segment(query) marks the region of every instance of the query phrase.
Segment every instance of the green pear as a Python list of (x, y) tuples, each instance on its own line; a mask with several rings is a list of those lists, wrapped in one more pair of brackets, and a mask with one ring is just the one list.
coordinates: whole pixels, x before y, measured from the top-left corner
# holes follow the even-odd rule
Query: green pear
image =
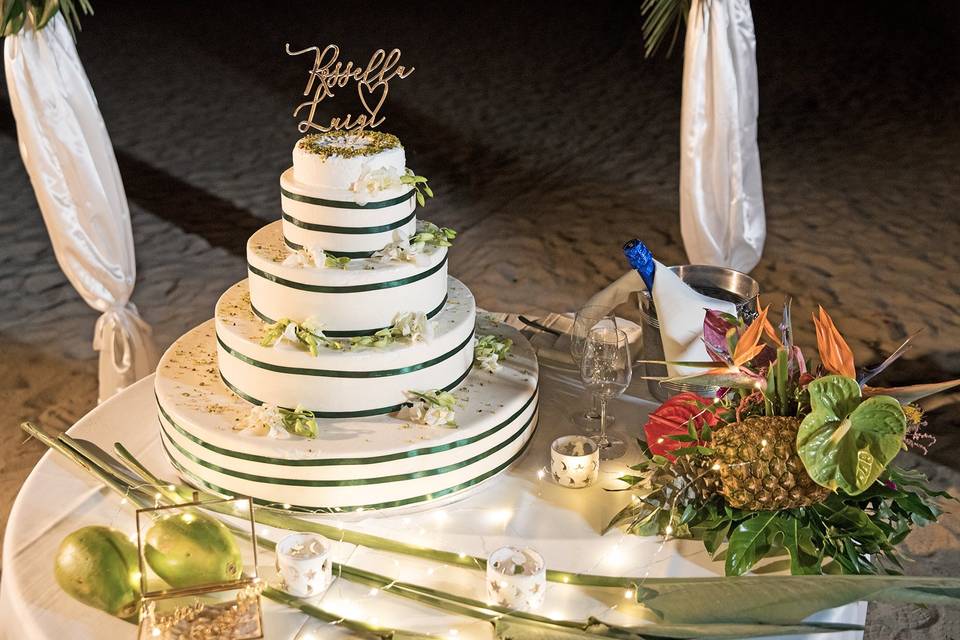
[(56, 556), (54, 570), (57, 583), (69, 595), (83, 603), (122, 618), (129, 618), (138, 611), (140, 599), (140, 588), (137, 548), (121, 531), (101, 526), (88, 526), (80, 529), (66, 536), (61, 543)]
[(155, 522), (147, 532), (145, 539), (144, 556), (155, 573), (172, 587), (182, 588), (233, 581), (241, 577), (243, 567), (242, 556), (233, 536), (224, 524), (217, 519), (191, 509), (165, 516)]

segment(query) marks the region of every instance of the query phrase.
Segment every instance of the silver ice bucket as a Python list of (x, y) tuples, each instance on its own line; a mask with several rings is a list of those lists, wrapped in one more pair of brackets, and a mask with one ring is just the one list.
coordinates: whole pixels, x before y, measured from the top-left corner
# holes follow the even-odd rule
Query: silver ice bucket
[[(739, 317), (751, 322), (756, 317), (759, 292), (759, 284), (751, 277), (743, 273), (729, 268), (704, 265), (680, 265), (669, 268), (700, 294), (734, 303)], [(642, 358), (646, 361), (665, 359), (659, 328), (657, 313), (649, 292), (644, 291), (639, 294), (640, 313), (643, 325), (642, 342)], [(676, 382), (663, 382), (648, 379), (648, 388), (653, 397), (662, 402), (679, 393), (689, 391), (712, 398), (718, 387), (708, 387)], [(646, 362), (644, 366), (646, 376), (667, 376), (667, 370), (665, 365)]]

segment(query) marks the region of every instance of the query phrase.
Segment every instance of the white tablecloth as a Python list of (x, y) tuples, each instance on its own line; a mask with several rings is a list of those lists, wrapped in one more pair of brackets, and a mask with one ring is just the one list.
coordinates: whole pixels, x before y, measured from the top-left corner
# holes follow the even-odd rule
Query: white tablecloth
[[(505, 544), (530, 545), (542, 553), (551, 569), (628, 576), (705, 576), (722, 574), (722, 564), (711, 561), (698, 541), (672, 541), (664, 545), (657, 539), (625, 535), (618, 529), (600, 537), (599, 531), (629, 499), (627, 493), (609, 493), (603, 487), (622, 486), (614, 479), (638, 453), (633, 447), (625, 460), (602, 465), (601, 485), (577, 491), (560, 487), (539, 471), (549, 465), (549, 443), (557, 436), (577, 432), (568, 417), (585, 403), (584, 393), (570, 373), (542, 366), (540, 426), (526, 455), (505, 473), (479, 487), (465, 499), (435, 508), (348, 521), (348, 527), (422, 545), (482, 556)], [(63, 536), (85, 525), (104, 524), (134, 532), (133, 510), (57, 454), (47, 453), (29, 476), (14, 504), (4, 541), (0, 626), (10, 639), (41, 639), (134, 638), (135, 627), (70, 599), (53, 580), (53, 555)], [(72, 437), (89, 439), (108, 451), (119, 440), (151, 468), (174, 478), (159, 443), (152, 375), (96, 408), (69, 430)], [(489, 624), (453, 616), (338, 579), (319, 604), (344, 616), (450, 637), (491, 638)], [(482, 573), (339, 543), (336, 559), (406, 581), (452, 590), (485, 600)], [(617, 623), (635, 623), (646, 612), (615, 590), (586, 590), (568, 585), (549, 584), (543, 614), (580, 619), (593, 615)], [(345, 632), (264, 599), (266, 638), (293, 639), (345, 637)], [(626, 428), (634, 439), (653, 404), (645, 398), (645, 382), (636, 379), (626, 395), (610, 405), (619, 429)], [(866, 613), (865, 602), (820, 613), (817, 620), (862, 624)], [(861, 638), (858, 632), (817, 635), (832, 640)], [(263, 575), (270, 574), (271, 554), (262, 554)]]

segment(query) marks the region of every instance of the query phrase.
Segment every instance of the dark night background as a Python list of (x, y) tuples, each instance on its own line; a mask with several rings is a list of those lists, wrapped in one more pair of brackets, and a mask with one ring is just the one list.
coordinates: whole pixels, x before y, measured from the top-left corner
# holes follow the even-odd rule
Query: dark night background
[[(290, 163), (290, 151), (299, 135), (291, 111), (300, 98), (310, 60), (284, 54), (285, 42), (297, 48), (336, 42), (343, 58), (365, 63), (373, 49), (399, 47), (415, 74), (391, 84), (384, 127), (404, 140), (410, 167), (429, 178), (438, 196), (423, 213), (462, 232), (451, 258), (451, 274), (466, 282), (484, 308), (539, 313), (568, 310), (627, 269), (618, 248), (625, 238), (641, 236), (665, 263), (685, 262), (678, 224), (679, 126), (682, 49), (646, 61), (642, 52), (640, 3), (472, 2), (335, 3), (313, 2), (97, 2), (77, 38), (80, 53), (113, 140), (131, 207), (138, 258), (136, 302), (164, 348), (183, 332), (210, 317), (218, 294), (244, 276), (244, 242), (253, 231), (279, 216), (278, 176)], [(764, 259), (753, 272), (776, 310), (784, 294), (794, 295), (798, 341), (814, 346), (809, 313), (820, 302), (829, 309), (863, 365), (880, 360), (914, 330), (923, 329), (913, 349), (885, 382), (924, 382), (960, 376), (960, 12), (957, 2), (760, 2), (753, 3), (760, 88), (759, 140), (769, 232)], [(8, 503), (40, 453), (39, 445), (23, 443), (15, 424), (26, 417), (65, 428), (96, 403), (96, 358), (89, 345), (96, 316), (70, 288), (55, 262), (16, 144), (14, 123), (5, 97), (0, 102), (0, 239), (1, 359), (5, 362), (0, 399), (9, 410), (1, 433), (0, 504)], [(929, 402), (931, 429), (941, 437), (929, 456), (958, 470), (956, 393)], [(895, 623), (873, 620), (872, 637), (892, 637), (895, 628), (912, 637), (959, 637), (960, 622), (933, 611), (933, 620), (896, 613)], [(952, 531), (949, 561), (928, 555), (916, 572), (957, 574), (957, 530)], [(348, 98), (327, 105), (333, 114), (357, 109)], [(956, 483), (959, 477), (944, 469), (941, 483)]]

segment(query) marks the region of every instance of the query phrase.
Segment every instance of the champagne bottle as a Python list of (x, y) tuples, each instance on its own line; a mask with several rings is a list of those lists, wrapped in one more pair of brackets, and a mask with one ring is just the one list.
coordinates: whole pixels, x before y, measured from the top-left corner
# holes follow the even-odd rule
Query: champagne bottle
[(637, 239), (632, 239), (624, 244), (623, 251), (629, 263), (640, 275), (647, 287), (648, 291), (653, 292), (653, 285), (656, 268), (656, 264), (651, 252), (642, 242)]

